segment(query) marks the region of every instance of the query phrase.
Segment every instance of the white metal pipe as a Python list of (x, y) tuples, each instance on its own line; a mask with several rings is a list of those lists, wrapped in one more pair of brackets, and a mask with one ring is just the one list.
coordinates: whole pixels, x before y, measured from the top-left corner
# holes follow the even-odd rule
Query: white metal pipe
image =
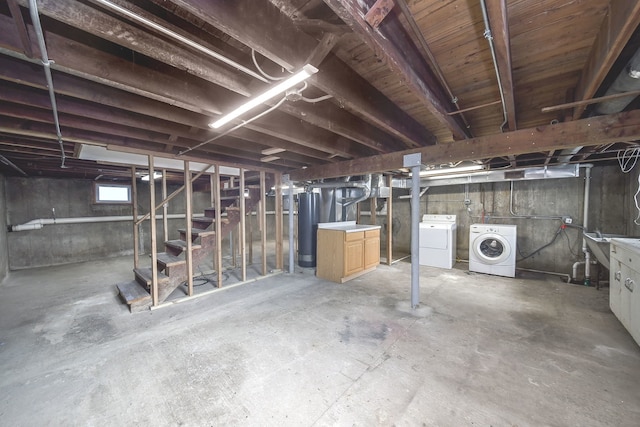
[[(35, 219), (23, 224), (11, 226), (11, 231), (21, 231), (41, 229), (44, 225), (67, 224), (94, 223), (107, 222), (133, 221), (133, 216), (124, 216), (109, 216), (87, 217), (53, 218), (47, 218)], [(170, 214), (166, 216), (169, 219), (178, 219), (185, 218), (185, 214)], [(201, 217), (205, 214), (194, 214), (193, 217)], [(163, 215), (158, 215), (155, 219), (164, 219)], [(144, 215), (139, 215), (138, 220), (142, 219)]]
[(499, 89), (500, 95), (503, 111), (503, 116), (504, 120), (500, 127), (500, 129), (502, 132), (504, 127), (508, 122), (508, 118), (505, 99), (504, 94), (503, 86), (499, 72), (494, 43), (493, 42), (493, 38), (490, 27), (485, 0), (480, 0), (481, 7), (485, 26), (484, 36), (487, 40), (489, 44), (498, 85)]
[(48, 57), (44, 35), (40, 22), (36, 0), (29, 0), (29, 7), (32, 23), (35, 30), (44, 68), (45, 75), (51, 103), (57, 138), (61, 152), (61, 168), (66, 168), (65, 163), (66, 158), (60, 127), (56, 101), (51, 71), (50, 69), (51, 63)]
[[(590, 202), (590, 192), (591, 168), (594, 166), (590, 164), (580, 165), (585, 168), (584, 202), (583, 219), (583, 231), (588, 231), (589, 206)], [(589, 287), (590, 284), (590, 275), (591, 255), (587, 245), (586, 238), (583, 236), (582, 250), (585, 255), (585, 264), (584, 284)]]
[(158, 24), (134, 13), (129, 10), (111, 2), (104, 0), (91, 0), (106, 7), (143, 25), (144, 25), (193, 48), (240, 71), (265, 83), (269, 83), (269, 80), (252, 70), (247, 68), (240, 64), (208, 48), (185, 37)]

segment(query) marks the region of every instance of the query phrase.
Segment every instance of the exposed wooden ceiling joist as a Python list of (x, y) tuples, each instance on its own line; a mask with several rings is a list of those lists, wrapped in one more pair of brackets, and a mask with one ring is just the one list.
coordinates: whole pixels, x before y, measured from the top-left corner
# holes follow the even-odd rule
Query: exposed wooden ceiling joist
[(336, 163), (331, 165), (314, 167), (290, 172), (290, 179), (298, 181), (354, 175), (402, 169), (404, 155), (421, 152), (423, 164), (438, 164), (470, 160), (474, 160), (574, 147), (578, 145), (595, 145), (640, 139), (640, 110), (567, 122), (530, 129), (524, 129), (488, 137), (480, 137), (441, 145), (425, 147)]
[[(608, 12), (603, 21), (584, 67), (575, 92), (575, 101), (580, 101), (592, 98), (600, 86), (632, 34), (640, 24), (640, 2), (625, 0), (611, 0), (608, 8)], [(584, 111), (586, 106), (580, 105), (574, 108), (573, 119), (579, 118)]]
[(417, 49), (395, 15), (390, 13), (375, 31), (364, 18), (368, 9), (362, 1), (352, 0), (325, 0), (335, 13), (339, 16), (351, 27), (353, 31), (362, 36), (369, 45), (404, 81), (406, 85), (426, 106), (433, 115), (450, 129), (455, 139), (463, 139), (469, 137), (469, 133), (458, 117), (447, 115), (451, 110), (444, 101), (443, 92), (423, 58), (419, 54)]

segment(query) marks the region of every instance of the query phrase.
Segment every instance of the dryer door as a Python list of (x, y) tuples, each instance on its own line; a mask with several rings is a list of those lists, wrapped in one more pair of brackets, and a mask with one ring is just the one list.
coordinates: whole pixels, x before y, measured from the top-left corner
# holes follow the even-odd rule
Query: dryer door
[(472, 244), (472, 248), (479, 261), (486, 264), (499, 264), (505, 261), (511, 253), (512, 249), (508, 241), (501, 235), (490, 233), (484, 233), (475, 238)]

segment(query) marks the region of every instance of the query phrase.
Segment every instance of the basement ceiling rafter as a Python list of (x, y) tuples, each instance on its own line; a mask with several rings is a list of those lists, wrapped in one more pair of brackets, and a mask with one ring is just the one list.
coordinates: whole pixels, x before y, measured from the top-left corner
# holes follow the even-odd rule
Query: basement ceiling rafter
[[(602, 94), (640, 41), (640, 6), (623, 0), (595, 0), (570, 2), (559, 0), (486, 0), (509, 125), (500, 130), (503, 113), (491, 52), (483, 35), (484, 23), (480, 0), (463, 2), (435, 0), (385, 1), (378, 19), (370, 25), (363, 19), (375, 0), (247, 0), (225, 1), (188, 0), (37, 0), (51, 67), (65, 154), (78, 171), (55, 169), (56, 137), (52, 109), (27, 0), (0, 1), (0, 114), (0, 154), (34, 174), (90, 178), (91, 164), (76, 158), (79, 144), (98, 144), (121, 150), (304, 176), (309, 173), (353, 175), (373, 160), (377, 168), (397, 171), (396, 156), (411, 150), (423, 150), (435, 160), (444, 154), (473, 157), (491, 167), (526, 164), (552, 165), (562, 161), (558, 152), (546, 157), (536, 154), (545, 150), (549, 131), (541, 132), (554, 119), (566, 120), (572, 116), (567, 108), (563, 114), (543, 112), (542, 108)], [(293, 90), (254, 110), (258, 115), (288, 96), (275, 110), (254, 121), (249, 113), (223, 130), (212, 130), (208, 124), (270, 86), (268, 75), (287, 76), (309, 62), (318, 67), (318, 73)], [(567, 127), (565, 148), (586, 147), (574, 157), (584, 162), (599, 156), (598, 150), (591, 150), (580, 129)], [(521, 134), (517, 129), (529, 129), (544, 147), (510, 143)], [(459, 152), (459, 141), (472, 136), (472, 154)], [(225, 135), (219, 135), (242, 121), (249, 122)], [(626, 108), (633, 113), (639, 104), (636, 100)], [(626, 142), (632, 144), (637, 135), (630, 133)], [(35, 171), (46, 160), (51, 167)], [(0, 164), (1, 173), (15, 173)], [(459, 99), (459, 112), (450, 98)], [(263, 159), (276, 150), (275, 159)]]

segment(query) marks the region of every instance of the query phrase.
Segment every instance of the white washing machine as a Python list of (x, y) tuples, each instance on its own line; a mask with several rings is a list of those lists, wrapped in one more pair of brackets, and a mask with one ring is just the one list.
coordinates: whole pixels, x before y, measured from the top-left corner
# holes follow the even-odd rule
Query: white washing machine
[(489, 224), (471, 224), (470, 229), (469, 252), (469, 271), (484, 273), (515, 278), (517, 226), (513, 225)]
[(429, 266), (451, 269), (455, 263), (456, 253), (456, 215), (440, 215), (428, 214), (423, 216), (423, 220), (419, 225), (419, 264)]

